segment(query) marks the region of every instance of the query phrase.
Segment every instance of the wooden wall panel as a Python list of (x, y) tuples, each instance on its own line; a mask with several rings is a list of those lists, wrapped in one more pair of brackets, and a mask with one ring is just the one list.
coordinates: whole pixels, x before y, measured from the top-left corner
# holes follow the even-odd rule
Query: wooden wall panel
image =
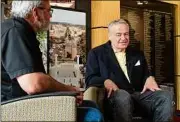
[[(177, 109), (180, 110), (180, 38), (179, 36), (176, 40), (176, 67), (177, 81), (176, 79), (177, 85)], [(178, 8), (176, 10), (176, 17), (179, 19), (176, 19), (176, 20), (178, 24), (177, 23), (176, 27), (178, 30), (177, 35), (179, 35), (180, 37), (180, 2), (178, 2), (178, 7), (177, 5)]]
[(91, 11), (92, 15), (92, 27), (103, 26), (107, 26), (107, 24), (111, 21), (115, 19), (118, 19), (120, 16), (120, 1), (91, 1), (92, 7)]
[(180, 110), (180, 77), (176, 77), (176, 87), (177, 91), (176, 94), (177, 104), (176, 102), (177, 106), (177, 109)]
[[(179, 36), (176, 40), (176, 63), (177, 69), (176, 70), (176, 74), (180, 77), (180, 0), (177, 5), (176, 14), (177, 19), (176, 20), (177, 25), (176, 26), (177, 31), (177, 35), (179, 35)], [(179, 94), (180, 92), (180, 86), (179, 88)], [(180, 111), (180, 106), (179, 109)], [(180, 101), (179, 102), (180, 104)]]
[(92, 35), (91, 39), (92, 37), (92, 42), (94, 42), (92, 46), (92, 48), (93, 48), (106, 42), (107, 42), (108, 38), (107, 32), (108, 33), (107, 29), (103, 28), (98, 28), (100, 29), (95, 29), (91, 30)]
[[(107, 27), (108, 23), (112, 21), (112, 20), (119, 19), (120, 17), (120, 1), (96, 1), (92, 0), (91, 3), (91, 28), (96, 27), (104, 26)], [(103, 43), (105, 42), (103, 41), (107, 41), (107, 29), (105, 28), (96, 28), (98, 29), (93, 29), (91, 33), (91, 38), (92, 36), (91, 43), (92, 41), (91, 46), (92, 48), (97, 46)]]
[[(176, 66), (175, 64), (176, 68), (176, 73), (175, 74), (180, 77), (180, 38), (179, 36), (177, 40), (176, 38), (176, 57), (175, 55), (176, 59)], [(179, 26), (180, 28), (180, 25)], [(180, 89), (180, 88), (179, 87), (179, 89)]]

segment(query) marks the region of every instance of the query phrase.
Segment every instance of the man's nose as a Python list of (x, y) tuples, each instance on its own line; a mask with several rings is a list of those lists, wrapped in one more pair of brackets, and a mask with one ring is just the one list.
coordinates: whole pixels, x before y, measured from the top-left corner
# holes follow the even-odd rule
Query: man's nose
[(121, 38), (121, 40), (125, 40), (125, 37), (122, 33)]

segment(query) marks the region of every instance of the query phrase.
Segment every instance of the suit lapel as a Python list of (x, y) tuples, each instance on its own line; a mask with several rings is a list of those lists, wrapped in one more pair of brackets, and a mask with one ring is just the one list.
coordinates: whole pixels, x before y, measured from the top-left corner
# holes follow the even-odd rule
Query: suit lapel
[[(121, 67), (120, 66), (118, 61), (112, 48), (110, 52), (109, 50), (109, 55), (110, 59), (113, 63), (114, 65), (115, 63), (116, 68), (121, 69)], [(123, 70), (121, 70), (121, 71), (122, 71)]]
[[(107, 55), (108, 53), (109, 59), (109, 64), (111, 64), (111, 66), (110, 66), (112, 70), (113, 71), (118, 72), (124, 75), (124, 77), (128, 80), (125, 75), (121, 68), (117, 59), (113, 50), (111, 46), (111, 42), (110, 41), (106, 43)], [(126, 60), (127, 72), (130, 80), (131, 82), (131, 78), (133, 66), (134, 64), (133, 51), (130, 51), (132, 50), (128, 47), (126, 50)], [(110, 63), (111, 62), (113, 63)]]
[(132, 50), (131, 52), (129, 48), (127, 48), (126, 51), (126, 58), (127, 70), (130, 81), (131, 81), (131, 78), (133, 66), (133, 60), (134, 62), (133, 57)]
[(107, 44), (106, 42), (107, 46), (107, 51), (109, 58), (109, 62), (113, 62), (109, 64), (111, 64), (111, 67), (112, 71), (118, 72), (124, 75), (124, 77), (126, 77), (120, 66), (118, 61), (113, 50), (111, 46), (111, 42), (109, 41)]

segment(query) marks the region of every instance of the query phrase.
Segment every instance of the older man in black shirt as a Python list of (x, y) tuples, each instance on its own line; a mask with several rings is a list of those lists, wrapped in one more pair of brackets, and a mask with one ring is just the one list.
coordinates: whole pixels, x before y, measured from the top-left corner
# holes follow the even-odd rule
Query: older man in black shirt
[[(2, 43), (1, 50), (2, 54), (1, 69), (2, 82), (1, 83), (2, 87), (1, 92), (1, 100), (4, 101), (23, 96), (47, 92), (66, 91), (75, 91), (80, 92), (78, 88), (62, 84), (54, 79), (50, 76), (45, 73), (44, 67), (42, 61), (42, 54), (39, 48), (39, 43), (36, 37), (36, 32), (49, 29), (48, 28), (51, 16), (51, 8), (48, 0), (36, 0), (31, 1), (13, 1), (12, 6), (12, 13), (14, 17), (10, 19), (6, 20), (2, 23), (1, 40), (1, 45)], [(101, 115), (97, 110), (93, 108), (89, 109), (87, 108), (86, 110), (78, 109), (82, 112), (81, 115), (84, 115), (83, 111), (89, 114), (89, 110), (97, 115), (93, 118), (85, 118), (85, 120), (101, 121)], [(81, 95), (77, 97), (78, 101), (81, 103), (83, 98), (81, 93)], [(83, 117), (79, 117), (80, 121), (83, 120)]]
[[(67, 91), (78, 91), (78, 88), (73, 87), (62, 84), (58, 82), (54, 79), (45, 73), (44, 67), (42, 61), (42, 54), (39, 48), (39, 42), (36, 38), (36, 32), (47, 29), (49, 24), (51, 15), (50, 13), (51, 7), (50, 9), (49, 1), (27, 1), (25, 2), (21, 1), (17, 2), (17, 1), (12, 4), (12, 13), (14, 17), (5, 21), (2, 25), (1, 40), (2, 62), (1, 60), (2, 71), (1, 69), (2, 75), (2, 100), (6, 100), (14, 98), (23, 96), (29, 94), (35, 94), (44, 92)], [(25, 9), (20, 13), (17, 7), (18, 3), (22, 7), (24, 6)], [(31, 8), (28, 12), (25, 8), (31, 2), (32, 4), (28, 7)], [(33, 4), (38, 4), (38, 7), (33, 7)]]
[[(27, 73), (30, 73), (37, 72), (36, 76), (42, 75), (44, 75), (39, 73), (41, 72), (45, 73), (45, 71), (42, 62), (41, 53), (39, 49), (39, 43), (37, 39), (36, 40), (36, 35), (34, 31), (31, 27), (28, 22), (21, 18), (15, 18), (5, 21), (2, 25), (2, 37), (1, 35), (2, 43), (2, 48), (1, 46), (2, 52), (2, 61), (1, 66), (2, 64), (2, 71), (1, 69), (2, 75), (2, 100), (6, 100), (22, 96), (29, 94), (34, 94), (36, 91), (36, 89), (32, 90), (27, 89), (29, 88), (24, 88), (24, 90), (20, 87), (21, 83), (21, 78), (23, 78), (22, 80), (26, 81), (26, 78), (32, 77), (30, 76), (34, 74), (29, 74), (29, 76), (26, 76)], [(37, 78), (37, 83), (40, 82)], [(20, 86), (19, 84), (18, 82), (20, 82)], [(32, 85), (34, 84), (29, 84)]]

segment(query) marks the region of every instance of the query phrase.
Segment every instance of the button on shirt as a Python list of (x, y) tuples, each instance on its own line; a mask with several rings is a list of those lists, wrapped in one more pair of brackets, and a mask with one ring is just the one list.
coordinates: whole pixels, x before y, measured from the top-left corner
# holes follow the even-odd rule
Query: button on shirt
[(129, 82), (130, 84), (130, 80), (127, 72), (126, 61), (126, 53), (124, 52), (115, 52), (115, 55), (121, 68)]

